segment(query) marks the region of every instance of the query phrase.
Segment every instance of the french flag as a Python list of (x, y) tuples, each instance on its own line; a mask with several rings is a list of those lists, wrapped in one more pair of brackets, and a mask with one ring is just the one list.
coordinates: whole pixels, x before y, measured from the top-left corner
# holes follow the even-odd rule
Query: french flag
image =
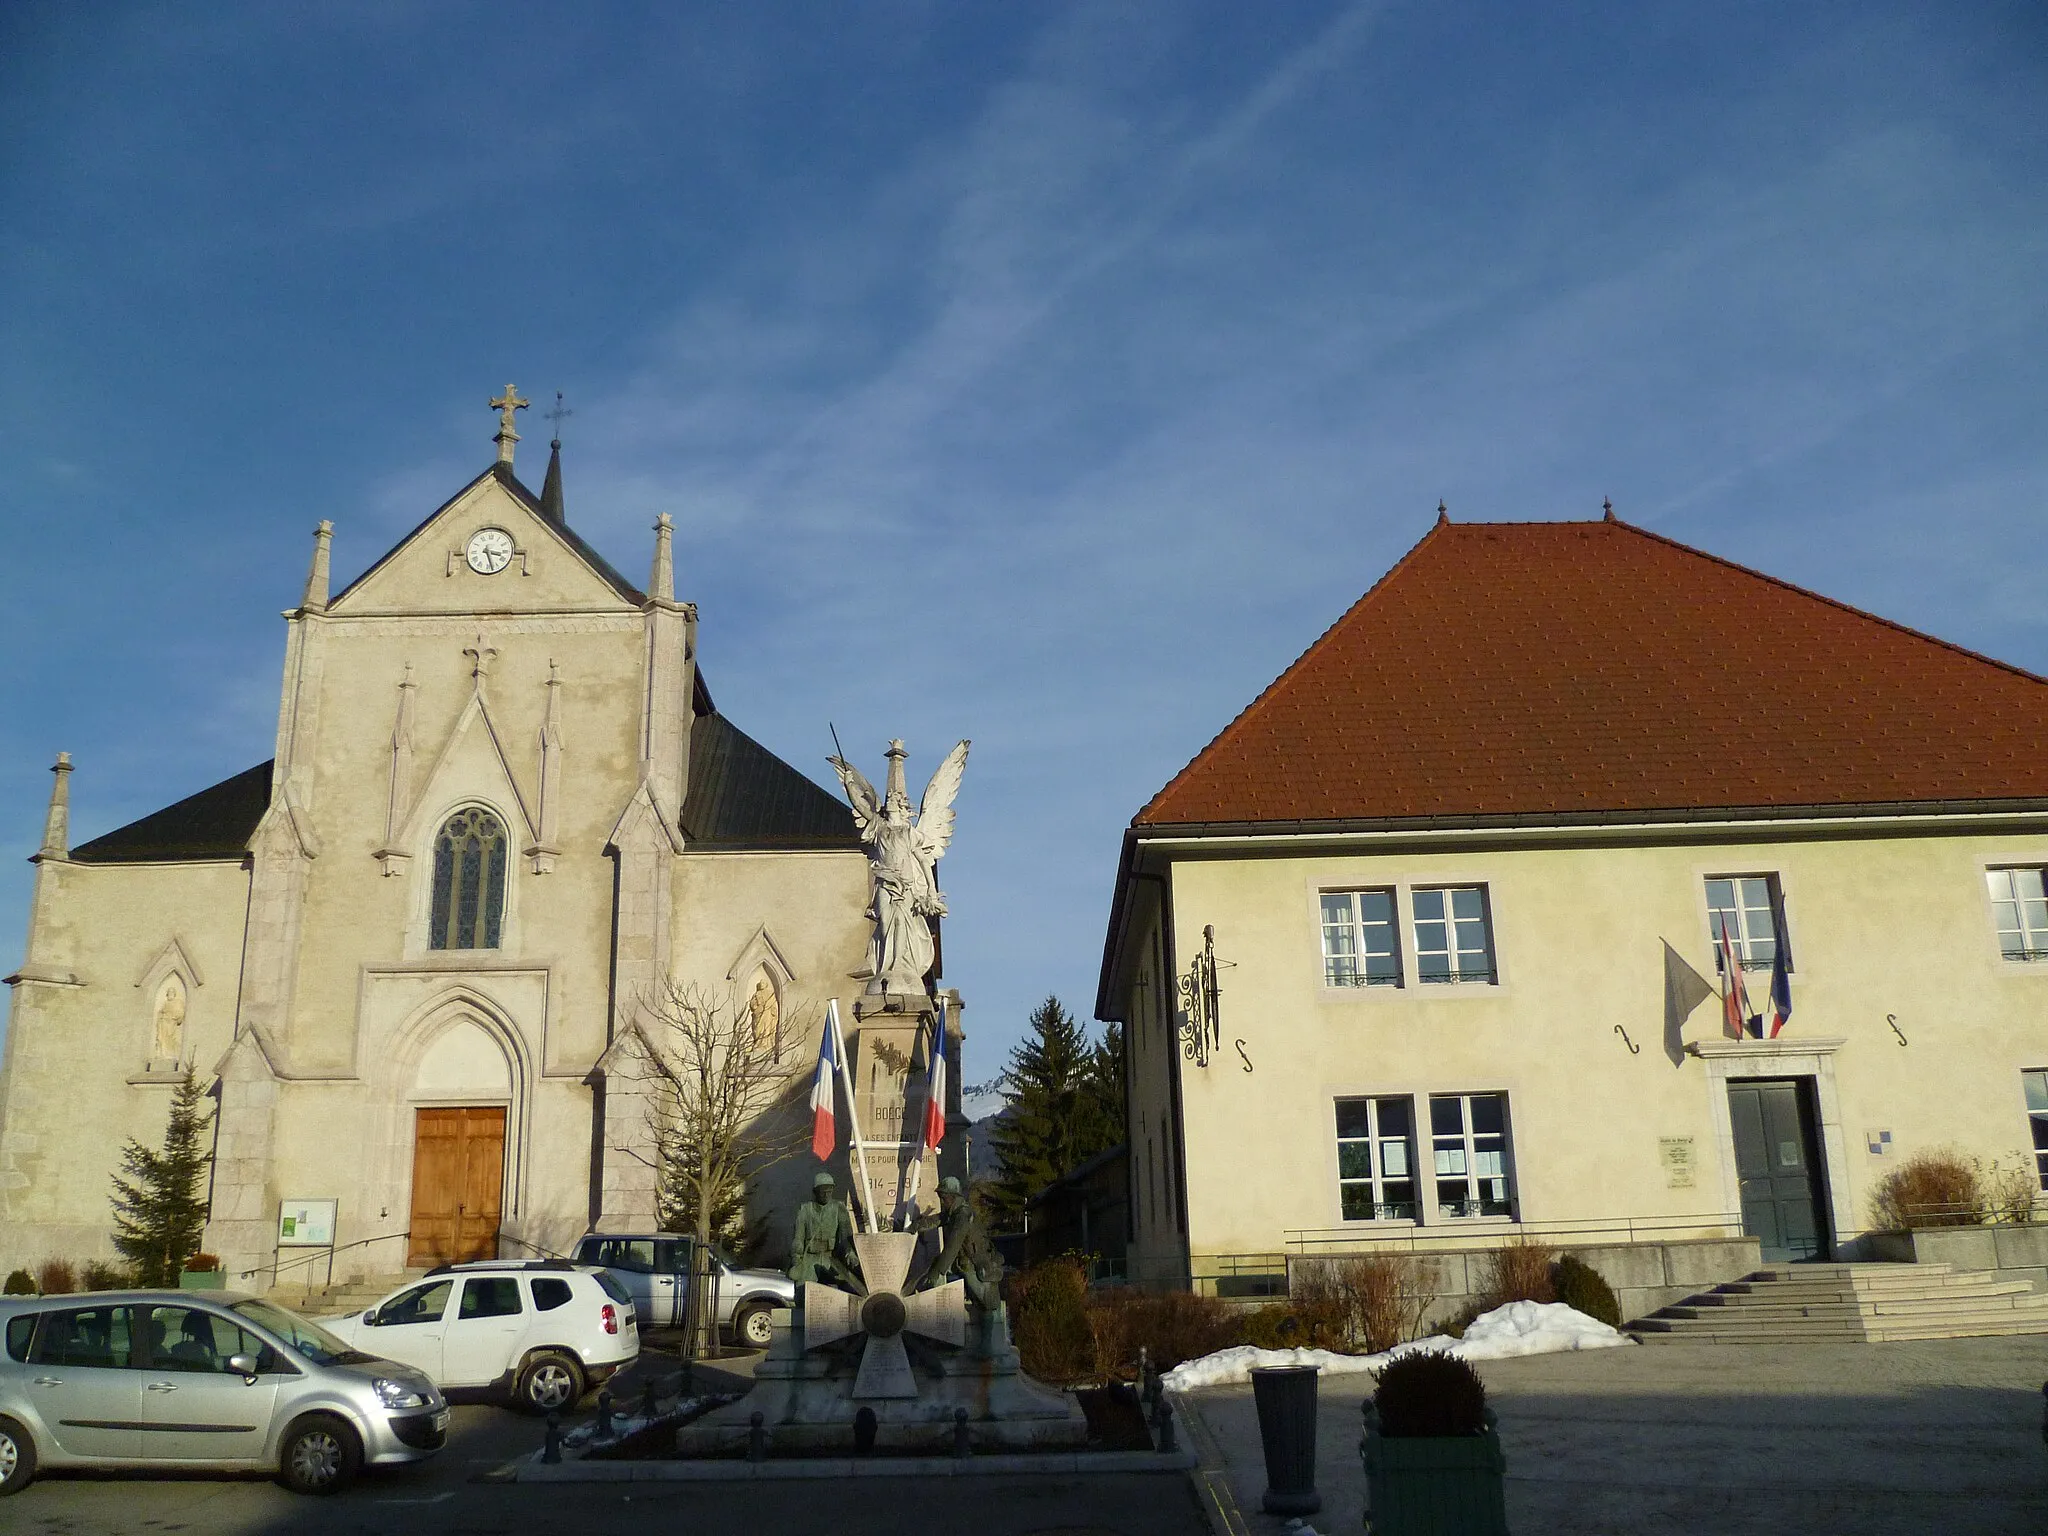
[(1777, 944), (1774, 958), (1770, 993), (1772, 1005), (1768, 1037), (1775, 1039), (1792, 1014), (1792, 1002), (1785, 948), (1782, 940)]
[(935, 1018), (929, 1055), (922, 1143), (922, 1151), (936, 1150), (943, 1137), (945, 1125), (946, 1080), (945, 1027), (946, 1019), (945, 1004), (942, 1000)]
[(820, 1161), (828, 1160), (836, 1148), (836, 1115), (834, 1073), (836, 1068), (835, 1043), (836, 1032), (829, 1020), (822, 1036), (810, 1101), (814, 1119), (811, 1148), (814, 1155)]

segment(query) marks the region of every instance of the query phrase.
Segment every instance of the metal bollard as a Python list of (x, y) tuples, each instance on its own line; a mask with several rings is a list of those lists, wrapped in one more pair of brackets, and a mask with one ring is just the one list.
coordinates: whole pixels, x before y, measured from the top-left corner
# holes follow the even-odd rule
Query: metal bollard
[(1262, 1498), (1262, 1508), (1270, 1514), (1307, 1516), (1322, 1508), (1315, 1484), (1318, 1368), (1311, 1366), (1255, 1367), (1250, 1371), (1266, 1467), (1268, 1485)]
[(1151, 1417), (1151, 1424), (1155, 1433), (1156, 1450), (1163, 1453), (1169, 1453), (1177, 1450), (1174, 1427), (1174, 1418), (1172, 1406), (1162, 1394), (1155, 1397)]
[(756, 1409), (750, 1416), (749, 1424), (747, 1458), (749, 1462), (759, 1463), (765, 1460), (767, 1445), (764, 1413)]
[(546, 1433), (542, 1461), (546, 1464), (559, 1464), (561, 1460), (562, 1437), (559, 1411), (551, 1410), (546, 1414)]
[[(2048, 1444), (2048, 1402), (2044, 1402), (2043, 1436), (2044, 1444)], [(2044, 1382), (2043, 1389), (2044, 1399), (2048, 1399), (2048, 1382)]]
[(613, 1398), (611, 1392), (607, 1389), (599, 1392), (597, 1401), (596, 1434), (597, 1439), (609, 1439), (615, 1434), (612, 1416), (613, 1406)]
[(640, 1412), (644, 1419), (651, 1421), (658, 1417), (656, 1385), (651, 1373), (644, 1382)]
[(1137, 1387), (1141, 1400), (1148, 1405), (1156, 1400), (1157, 1391), (1150, 1368), (1149, 1353), (1146, 1347), (1141, 1346), (1139, 1352), (1137, 1375)]
[(972, 1445), (967, 1410), (962, 1407), (956, 1409), (954, 1415), (954, 1431), (953, 1454), (956, 1459), (969, 1459), (972, 1454)]

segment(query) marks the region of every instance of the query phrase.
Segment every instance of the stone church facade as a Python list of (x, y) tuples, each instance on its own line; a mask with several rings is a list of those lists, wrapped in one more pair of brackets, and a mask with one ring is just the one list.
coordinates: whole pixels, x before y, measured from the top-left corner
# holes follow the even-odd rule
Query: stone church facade
[[(676, 596), (670, 522), (659, 519), (646, 589), (634, 587), (570, 527), (564, 512), (558, 444), (539, 498), (514, 476), (509, 408), (498, 460), (342, 590), (329, 594), (330, 525), (320, 525), (301, 602), (289, 612), (274, 759), (122, 828), (71, 847), (62, 757), (35, 877), (27, 957), (16, 975), (0, 1102), (0, 1266), (108, 1254), (108, 1182), (124, 1138), (159, 1141), (172, 1085), (188, 1066), (218, 1095), (208, 1245), (243, 1285), (263, 1286), (277, 1261), (282, 1201), (338, 1199), (336, 1274), (381, 1274), (455, 1253), (562, 1251), (587, 1228), (642, 1229), (656, 1220), (653, 1135), (641, 1055), (659, 1035), (646, 1004), (669, 978), (728, 998), (781, 1040), (792, 1094), (807, 1087), (826, 999), (840, 997), (849, 1022), (870, 944), (870, 870), (846, 805), (741, 732), (717, 710), (698, 664), (697, 609)], [(786, 1208), (811, 1168), (798, 1158), (756, 1183), (754, 1209)]]

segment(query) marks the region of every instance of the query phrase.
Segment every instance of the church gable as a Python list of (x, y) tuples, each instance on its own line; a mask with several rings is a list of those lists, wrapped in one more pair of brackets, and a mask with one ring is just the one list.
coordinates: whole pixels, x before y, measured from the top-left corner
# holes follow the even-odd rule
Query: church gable
[(532, 493), (501, 462), (486, 471), (426, 519), (328, 604), (329, 614), (529, 612), (550, 610), (639, 609), (645, 598), (571, 528), (547, 514)]

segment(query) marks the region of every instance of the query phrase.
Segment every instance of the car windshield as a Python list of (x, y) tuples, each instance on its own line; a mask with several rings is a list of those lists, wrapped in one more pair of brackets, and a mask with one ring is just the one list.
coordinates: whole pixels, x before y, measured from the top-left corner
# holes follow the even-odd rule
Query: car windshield
[(231, 1310), (267, 1329), (308, 1361), (321, 1366), (356, 1363), (372, 1358), (352, 1348), (316, 1325), (266, 1302), (252, 1300), (235, 1303)]

